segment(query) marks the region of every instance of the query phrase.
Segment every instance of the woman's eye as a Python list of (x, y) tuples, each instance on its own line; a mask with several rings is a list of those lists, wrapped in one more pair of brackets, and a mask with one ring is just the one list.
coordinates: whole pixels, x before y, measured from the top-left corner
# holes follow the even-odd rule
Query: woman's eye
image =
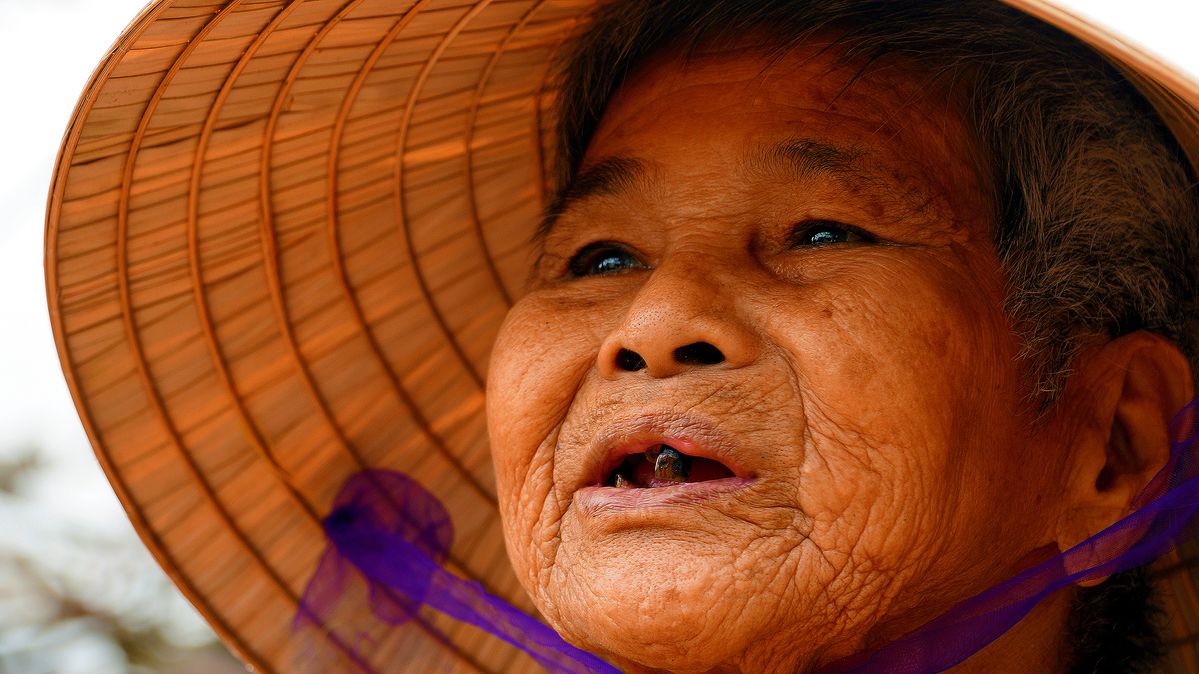
[(857, 228), (833, 221), (822, 221), (809, 221), (801, 223), (794, 228), (789, 238), (789, 243), (792, 247), (797, 246), (819, 246), (844, 243), (873, 242), (874, 238)]
[(568, 265), (568, 274), (575, 278), (610, 274), (635, 269), (647, 268), (635, 255), (619, 244), (608, 242), (595, 242), (583, 247), (570, 258)]

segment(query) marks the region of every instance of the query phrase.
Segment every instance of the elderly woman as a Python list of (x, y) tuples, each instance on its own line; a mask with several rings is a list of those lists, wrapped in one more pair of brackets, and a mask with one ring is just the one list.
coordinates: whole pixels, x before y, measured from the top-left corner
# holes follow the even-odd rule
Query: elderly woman
[[(67, 142), (52, 201), (48, 260), (56, 332), (70, 382), (100, 457), (150, 547), (226, 639), (263, 671), (321, 662), (325, 671), (428, 671), (442, 648), (468, 669), (511, 671), (528, 663), (445, 615), (480, 626), (555, 666), (534, 626), (495, 597), (535, 610), (569, 642), (630, 672), (771, 672), (846, 671), (1097, 672), (1149, 671), (1162, 648), (1145, 562), (1177, 537), (1149, 516), (1155, 498), (1186, 498), (1188, 445), (1171, 442), (1170, 421), (1192, 398), (1199, 295), (1199, 208), (1184, 151), (1197, 135), (1185, 95), (1088, 27), (1049, 13), (1123, 62), (1140, 91), (1108, 59), (1040, 20), (990, 0), (616, 1), (600, 4), (562, 50), (555, 97), (546, 97), (545, 56), (587, 4), (386, 8), (308, 1), (268, 7), (158, 5), (133, 26), (91, 88)], [(286, 621), (299, 605), (299, 626), (316, 621), (320, 638), (288, 657)], [(541, 224), (532, 232), (546, 155), (557, 157)], [(555, 153), (543, 151), (543, 112), (559, 118)], [(501, 567), (498, 513), (511, 566), (530, 606)], [(483, 382), (493, 481), (481, 432)], [(370, 599), (354, 602), (351, 582), (366, 579)], [(404, 628), (371, 630), (372, 613)]]

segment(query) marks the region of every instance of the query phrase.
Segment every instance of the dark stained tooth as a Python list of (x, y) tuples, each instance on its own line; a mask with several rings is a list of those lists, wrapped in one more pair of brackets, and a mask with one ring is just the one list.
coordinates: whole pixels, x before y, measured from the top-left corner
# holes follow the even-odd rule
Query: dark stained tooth
[(689, 474), (690, 462), (689, 458), (671, 447), (662, 445), (654, 460), (654, 476), (656, 480), (676, 482), (686, 482)]
[(612, 486), (619, 488), (634, 488), (632, 482), (625, 477), (622, 472), (617, 472), (615, 475)]

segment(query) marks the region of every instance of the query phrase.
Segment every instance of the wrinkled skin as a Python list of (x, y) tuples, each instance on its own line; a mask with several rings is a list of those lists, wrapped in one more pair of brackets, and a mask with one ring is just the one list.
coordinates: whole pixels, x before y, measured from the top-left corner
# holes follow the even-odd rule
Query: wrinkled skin
[[(549, 234), (530, 286), (510, 312), (495, 346), (489, 371), (488, 416), (507, 545), (517, 574), (548, 621), (569, 639), (634, 671), (799, 671), (902, 635), (961, 600), (1058, 551), (1055, 527), (1069, 463), (1060, 447), (1067, 423), (1032, 423), (1016, 357), (1020, 344), (1003, 309), (1003, 278), (991, 238), (993, 206), (981, 154), (952, 102), (898, 66), (879, 62), (846, 88), (853, 71), (836, 65), (830, 55), (799, 49), (773, 64), (751, 50), (693, 55), (685, 67), (674, 52), (661, 53), (638, 70), (613, 99), (583, 161), (583, 172), (612, 157), (639, 161), (644, 171), (570, 203)], [(596, 484), (593, 445), (598, 438), (648, 418), (702, 437), (715, 427), (749, 486), (696, 502), (610, 510), (580, 507), (577, 491)], [(1047, 668), (1055, 665), (1064, 603), (1038, 617), (1057, 627), (1032, 630), (1010, 649)], [(795, 167), (762, 151), (787, 140), (840, 148), (849, 161)], [(620, 243), (600, 256), (608, 266), (573, 275), (570, 258), (585, 245), (600, 240)], [(722, 363), (677, 362), (675, 348), (704, 341), (721, 350)], [(632, 371), (617, 364), (620, 348), (639, 353), (647, 367)]]

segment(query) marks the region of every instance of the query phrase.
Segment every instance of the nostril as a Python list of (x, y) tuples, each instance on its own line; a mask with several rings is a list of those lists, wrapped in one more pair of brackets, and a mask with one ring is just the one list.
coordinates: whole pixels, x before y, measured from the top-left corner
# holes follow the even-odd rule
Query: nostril
[(725, 358), (721, 351), (712, 344), (705, 342), (696, 342), (676, 349), (673, 354), (676, 361), (683, 364), (692, 364), (711, 365), (723, 362)]
[(621, 348), (616, 355), (616, 365), (621, 369), (627, 371), (638, 371), (645, 368), (646, 364), (644, 360), (640, 355), (633, 351)]

